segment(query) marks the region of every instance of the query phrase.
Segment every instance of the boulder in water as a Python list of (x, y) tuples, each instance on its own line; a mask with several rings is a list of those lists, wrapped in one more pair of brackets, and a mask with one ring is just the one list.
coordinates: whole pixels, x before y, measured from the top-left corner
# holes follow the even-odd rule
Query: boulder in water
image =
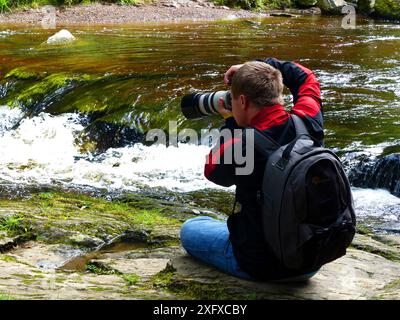
[(68, 31), (69, 30), (63, 29), (52, 36), (48, 38), (49, 39), (45, 42), (48, 44), (56, 44), (72, 42), (73, 41), (77, 39)]
[(374, 188), (383, 188), (389, 190), (393, 194), (400, 197), (400, 153), (395, 153), (384, 157), (376, 161), (362, 161), (354, 168), (349, 172), (349, 180), (355, 187)]

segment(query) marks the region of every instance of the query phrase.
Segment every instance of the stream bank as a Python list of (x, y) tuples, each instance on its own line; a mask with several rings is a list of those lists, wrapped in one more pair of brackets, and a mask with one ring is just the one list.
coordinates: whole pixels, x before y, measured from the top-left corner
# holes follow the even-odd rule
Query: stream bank
[[(112, 200), (69, 192), (48, 192), (22, 198), (0, 200), (0, 298), (5, 299), (400, 299), (400, 241), (398, 237), (384, 234), (378, 235), (361, 226), (346, 256), (323, 267), (318, 274), (306, 283), (288, 284), (262, 283), (237, 279), (192, 259), (179, 244), (179, 233), (181, 222), (203, 213), (223, 220), (224, 217), (211, 210), (200, 207), (193, 196), (166, 200), (143, 195), (127, 195)], [(86, 268), (63, 270), (62, 266), (79, 256), (84, 256), (100, 249), (98, 253), (86, 261)], [(104, 250), (106, 244), (119, 242), (139, 244), (135, 247), (123, 246), (114, 250)]]

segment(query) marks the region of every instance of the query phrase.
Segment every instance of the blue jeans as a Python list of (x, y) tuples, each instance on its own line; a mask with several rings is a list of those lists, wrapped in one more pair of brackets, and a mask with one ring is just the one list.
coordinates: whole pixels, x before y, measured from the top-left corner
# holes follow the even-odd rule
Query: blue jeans
[[(196, 258), (221, 270), (224, 272), (240, 278), (251, 280), (256, 280), (244, 271), (240, 269), (236, 259), (233, 254), (232, 245), (229, 239), (229, 231), (226, 222), (217, 220), (207, 216), (200, 216), (195, 218), (187, 220), (182, 226), (180, 233), (180, 239), (183, 247), (188, 253)], [(316, 271), (308, 274), (303, 275), (276, 281), (279, 282), (286, 282), (303, 281), (307, 280), (316, 274)]]

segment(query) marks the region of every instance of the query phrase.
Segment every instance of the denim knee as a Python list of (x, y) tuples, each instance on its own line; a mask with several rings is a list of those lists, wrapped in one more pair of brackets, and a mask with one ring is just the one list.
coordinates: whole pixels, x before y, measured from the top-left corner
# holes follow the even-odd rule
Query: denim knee
[(193, 238), (193, 234), (198, 228), (196, 225), (199, 220), (204, 220), (203, 217), (195, 217), (184, 222), (181, 228), (180, 233), (180, 240), (182, 245), (186, 250), (187, 245), (192, 238)]

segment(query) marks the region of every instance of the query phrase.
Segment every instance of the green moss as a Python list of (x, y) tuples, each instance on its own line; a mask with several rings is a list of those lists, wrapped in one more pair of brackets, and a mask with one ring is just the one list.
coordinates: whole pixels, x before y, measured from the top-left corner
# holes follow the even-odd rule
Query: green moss
[(18, 262), (18, 261), (15, 257), (7, 255), (3, 255), (5, 256), (1, 256), (0, 259), (6, 262)]
[[(61, 243), (73, 245), (79, 247), (90, 247), (97, 246), (100, 240), (106, 242), (110, 239), (122, 235), (127, 231), (138, 230), (145, 230), (148, 237), (157, 240), (162, 239), (162, 245), (178, 245), (177, 236), (172, 230), (178, 229), (183, 221), (193, 216), (186, 213), (180, 209), (178, 204), (138, 195), (123, 199), (110, 201), (99, 197), (92, 197), (74, 193), (47, 192), (32, 195), (31, 198), (0, 199), (0, 212), (15, 211), (18, 207), (18, 214), (13, 215), (12, 221), (7, 219), (0, 214), (0, 223), (5, 228), (18, 230), (22, 234), (27, 230), (30, 235), (35, 235), (35, 239), (47, 243)], [(83, 238), (80, 242), (75, 241), (76, 237)], [(162, 232), (165, 226), (166, 232)]]
[(5, 78), (14, 78), (20, 80), (38, 80), (42, 78), (43, 78), (43, 74), (39, 74), (28, 69), (24, 67), (20, 67), (12, 70), (5, 75)]
[(0, 300), (15, 300), (15, 298), (9, 295), (4, 294), (0, 293)]
[(14, 100), (8, 104), (12, 107), (16, 107), (23, 106), (27, 108), (31, 107), (35, 103), (41, 101), (44, 97), (44, 96), (61, 88), (66, 86), (66, 84), (74, 80), (81, 80), (85, 78), (81, 76), (75, 76), (65, 73), (60, 73), (56, 74), (53, 74), (46, 77), (40, 81), (33, 84), (18, 94), (17, 94)]
[(127, 283), (128, 287), (129, 286), (137, 284), (140, 279), (140, 277), (138, 275), (134, 274), (123, 274), (122, 277)]
[(372, 246), (366, 245), (353, 244), (351, 246), (352, 248), (360, 250), (374, 254), (378, 255), (382, 257), (391, 261), (396, 261), (394, 262), (400, 261), (400, 253), (397, 253), (389, 251), (384, 251)]
[(376, 0), (374, 8), (375, 8), (374, 16), (375, 15), (379, 17), (391, 19), (400, 19), (400, 2), (396, 0)]
[(168, 225), (176, 225), (180, 224), (180, 221), (176, 219), (163, 216), (161, 213), (162, 209), (158, 210), (140, 210), (133, 213), (129, 214), (129, 216), (132, 220), (132, 222), (136, 225), (145, 226)]
[(172, 284), (172, 280), (176, 271), (176, 270), (172, 265), (168, 264), (166, 268), (158, 273), (152, 277), (151, 276), (150, 282), (152, 286), (160, 288), (167, 288)]
[(369, 236), (373, 234), (374, 234), (373, 230), (367, 226), (358, 224), (356, 227), (356, 232), (360, 234)]
[(88, 289), (94, 291), (98, 292), (102, 292), (107, 291), (107, 288), (100, 287), (96, 286), (92, 286), (88, 287)]
[(400, 289), (400, 279), (396, 279), (398, 280), (395, 280), (384, 286), (386, 287), (382, 288), (385, 290)]
[(103, 275), (120, 274), (119, 272), (113, 269), (108, 268), (101, 264), (99, 264), (95, 262), (89, 262), (86, 266), (86, 270), (90, 272), (94, 273), (98, 275)]

